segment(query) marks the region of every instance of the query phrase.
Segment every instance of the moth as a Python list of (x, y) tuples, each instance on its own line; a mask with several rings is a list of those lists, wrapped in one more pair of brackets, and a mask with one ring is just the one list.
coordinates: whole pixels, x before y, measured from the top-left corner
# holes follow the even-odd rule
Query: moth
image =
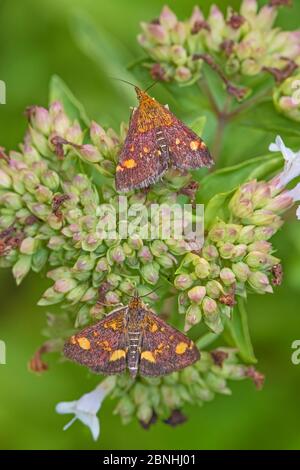
[(139, 102), (139, 106), (132, 114), (125, 142), (120, 154), (115, 179), (117, 192), (125, 192), (135, 189), (148, 187), (160, 179), (170, 166), (183, 170), (212, 166), (213, 160), (203, 140), (165, 107), (135, 85), (135, 89)]
[(64, 355), (68, 358), (87, 367), (98, 374), (119, 374), (128, 369), (130, 374), (134, 379), (139, 374), (143, 376), (159, 376), (168, 374), (186, 367), (199, 360), (200, 356), (199, 350), (188, 337), (159, 318), (149, 307), (144, 304), (139, 296), (135, 295), (131, 300), (128, 305), (114, 310), (103, 319), (94, 325), (86, 328), (69, 338), (64, 347)]

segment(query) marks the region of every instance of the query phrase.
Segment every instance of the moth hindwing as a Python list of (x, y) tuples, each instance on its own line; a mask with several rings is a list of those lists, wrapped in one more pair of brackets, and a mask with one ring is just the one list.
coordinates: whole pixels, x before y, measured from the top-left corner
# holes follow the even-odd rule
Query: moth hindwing
[(139, 101), (139, 106), (133, 113), (130, 121), (129, 130), (123, 148), (119, 157), (119, 162), (116, 168), (116, 189), (122, 193), (130, 190), (149, 186), (161, 178), (170, 165), (180, 169), (193, 169), (201, 167), (211, 167), (213, 161), (205, 144), (198, 136), (165, 107), (151, 97), (145, 92), (136, 87), (136, 91)]
[(64, 353), (69, 359), (86, 366), (97, 373), (108, 374), (115, 374), (122, 373), (128, 368), (132, 377), (136, 376), (138, 372), (145, 376), (156, 376), (165, 375), (191, 365), (200, 358), (200, 353), (192, 341), (185, 335), (165, 322), (142, 303), (139, 297), (135, 297), (127, 306), (114, 311), (96, 324), (83, 330), (70, 338), (65, 344)]

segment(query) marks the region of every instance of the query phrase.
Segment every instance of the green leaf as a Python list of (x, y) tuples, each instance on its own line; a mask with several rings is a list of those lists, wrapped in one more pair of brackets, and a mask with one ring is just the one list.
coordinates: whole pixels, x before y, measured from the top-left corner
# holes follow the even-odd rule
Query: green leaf
[(280, 169), (283, 163), (282, 155), (277, 154), (268, 154), (263, 156), (254, 158), (233, 166), (221, 169), (207, 175), (201, 178), (200, 174), (198, 172), (194, 172), (195, 179), (201, 183), (199, 191), (197, 193), (197, 202), (202, 203), (206, 203), (215, 195), (219, 193), (225, 193), (234, 189), (241, 184), (254, 178), (261, 179), (269, 176)]
[(60, 101), (63, 105), (66, 113), (71, 120), (76, 119), (82, 124), (88, 127), (90, 121), (87, 115), (83, 106), (77, 99), (62, 79), (58, 75), (53, 75), (50, 80), (49, 93), (49, 102)]
[(205, 116), (200, 116), (192, 122), (191, 126), (190, 126), (193, 131), (200, 137), (202, 136), (203, 132), (207, 119), (207, 117)]
[(228, 210), (228, 203), (230, 198), (233, 194), (234, 190), (224, 193), (219, 193), (212, 197), (205, 207), (204, 222), (205, 220), (205, 229), (209, 229), (212, 224), (213, 224), (217, 217), (226, 218)]
[(248, 318), (245, 306), (245, 299), (238, 297), (237, 305), (235, 307), (233, 311), (232, 318), (227, 320), (225, 324), (224, 332), (224, 336), (227, 342), (232, 346), (238, 348), (240, 357), (245, 363), (254, 364), (258, 361), (257, 360), (254, 354), (253, 347), (251, 341), (248, 323)]
[(201, 349), (205, 349), (218, 339), (218, 337), (221, 335), (210, 332), (206, 333), (197, 340), (196, 343), (197, 347), (201, 350)]
[(239, 121), (240, 125), (254, 128), (268, 132), (272, 132), (281, 135), (282, 137), (287, 136), (300, 137), (300, 130), (299, 123), (293, 121), (278, 113), (274, 107), (272, 99), (268, 99), (252, 108), (246, 113), (242, 115)]
[[(78, 11), (71, 19), (71, 31), (75, 40), (82, 51), (95, 62), (106, 75), (110, 78), (124, 79), (132, 82), (138, 85), (136, 78), (127, 69), (126, 65), (132, 60), (132, 56), (122, 43), (117, 40), (116, 37), (101, 27), (100, 23), (97, 24), (82, 11)], [(122, 88), (122, 96), (126, 98), (129, 103), (132, 104), (132, 88), (128, 86)], [(113, 79), (112, 82), (120, 92), (120, 84)]]

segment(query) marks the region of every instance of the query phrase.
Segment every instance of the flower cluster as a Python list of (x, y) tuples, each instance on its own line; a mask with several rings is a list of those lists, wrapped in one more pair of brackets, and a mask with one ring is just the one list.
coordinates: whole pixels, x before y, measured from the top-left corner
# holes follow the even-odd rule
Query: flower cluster
[(298, 73), (282, 81), (284, 82), (280, 84), (274, 88), (273, 95), (273, 99), (275, 106), (278, 111), (294, 121), (300, 122), (300, 74)]
[[(192, 366), (186, 368), (180, 372), (176, 372), (164, 377), (143, 378), (133, 381), (130, 377), (125, 375), (118, 378), (113, 397), (119, 399), (114, 412), (120, 415), (124, 424), (136, 417), (144, 427), (147, 427), (158, 419), (162, 420), (166, 423), (172, 425), (181, 424), (176, 422), (177, 412), (183, 409), (184, 405), (191, 404), (201, 406), (206, 402), (213, 400), (216, 393), (230, 395), (231, 391), (227, 384), (227, 380), (241, 380), (248, 377), (255, 378), (250, 367), (240, 364), (235, 351), (227, 348), (220, 348), (209, 353), (202, 350), (200, 360)], [(255, 382), (258, 389), (263, 383), (263, 376), (260, 376), (260, 380)], [(257, 378), (259, 373), (257, 371), (255, 377)]]
[[(285, 186), (300, 174), (300, 155), (287, 148), (278, 136), (270, 151), (282, 152), (285, 162), (284, 170), (270, 181), (250, 181), (233, 190), (222, 216), (205, 226), (207, 236), (203, 247), (192, 252), (184, 239), (143, 239), (139, 237), (107, 237), (107, 233), (119, 229), (123, 219), (118, 218), (117, 227), (113, 223), (115, 214), (120, 215), (119, 197), (114, 187), (114, 175), (118, 155), (126, 130), (123, 125), (119, 135), (110, 129), (106, 131), (93, 121), (85, 134), (77, 121), (72, 122), (59, 102), (54, 102), (49, 109), (30, 107), (27, 112), (29, 127), (19, 151), (0, 151), (0, 267), (10, 267), (18, 285), (30, 270), (38, 272), (45, 268), (52, 284), (44, 293), (38, 304), (46, 306), (63, 303), (65, 308), (62, 315), (48, 316), (47, 334), (50, 338), (31, 362), (32, 369), (42, 371), (47, 368), (41, 357), (43, 353), (61, 349), (64, 339), (76, 329), (104, 315), (120, 303), (126, 304), (136, 289), (142, 296), (161, 284), (178, 297), (179, 313), (186, 313), (185, 330), (189, 329), (203, 318), (207, 326), (217, 334), (223, 327), (223, 318), (229, 317), (237, 295), (244, 296), (249, 289), (259, 293), (272, 292), (272, 284), (280, 283), (280, 263), (269, 240), (282, 224), (281, 214), (300, 199), (299, 185), (287, 191)], [(126, 375), (118, 378), (111, 387), (114, 396), (119, 400), (116, 410), (125, 422), (135, 416), (146, 425), (157, 416), (172, 423), (173, 415), (187, 403), (201, 403), (213, 398), (214, 393), (229, 393), (225, 380), (250, 376), (259, 379), (255, 372), (237, 363), (236, 353), (222, 349), (216, 356), (204, 352), (198, 364), (164, 378), (150, 379), (139, 378), (135, 383)], [(197, 186), (189, 174), (170, 169), (163, 181), (146, 190), (128, 193), (129, 222), (135, 219), (134, 206), (148, 207), (153, 203), (174, 203), (184, 196), (194, 203)], [(82, 422), (89, 421), (85, 413), (87, 397), (81, 402), (58, 406), (59, 413), (74, 412)], [(101, 389), (94, 395), (98, 401), (91, 404), (91, 417), (99, 408), (105, 392)], [(94, 437), (100, 432), (94, 419), (91, 427)], [(151, 292), (147, 300), (152, 303), (158, 299), (157, 293)]]
[(92, 391), (82, 396), (79, 400), (68, 402), (62, 402), (57, 405), (56, 410), (59, 414), (74, 414), (74, 418), (65, 426), (64, 430), (68, 429), (77, 419), (90, 428), (93, 438), (97, 439), (100, 432), (100, 424), (97, 415), (105, 397), (111, 392), (111, 398), (118, 400), (114, 413), (121, 416), (123, 424), (129, 423), (133, 418), (137, 418), (143, 428), (147, 429), (159, 419), (171, 426), (177, 426), (187, 420), (181, 410), (185, 404), (194, 404), (199, 406), (214, 399), (215, 394), (231, 395), (231, 391), (228, 386), (227, 381), (251, 378), (258, 389), (262, 387), (265, 377), (252, 367), (247, 367), (239, 363), (235, 351), (227, 348), (220, 348), (209, 353), (202, 351), (202, 358), (193, 366), (188, 367), (183, 371), (161, 378), (139, 378), (135, 380), (126, 375), (118, 377), (110, 377), (104, 380)]
[(151, 58), (153, 62), (145, 64), (150, 68), (151, 76), (157, 80), (169, 81), (174, 80), (180, 83), (189, 83), (198, 79), (201, 75), (203, 60), (211, 64), (215, 60), (221, 71), (221, 78), (228, 77), (238, 81), (240, 77), (255, 77), (263, 71), (271, 72), (276, 78), (283, 79), (290, 75), (300, 64), (300, 31), (283, 31), (274, 26), (278, 7), (280, 3), (271, 2), (259, 9), (256, 0), (243, 0), (238, 13), (229, 7), (225, 17), (216, 4), (211, 7), (209, 14), (206, 19), (199, 6), (195, 6), (190, 18), (185, 21), (180, 21), (169, 7), (165, 6), (158, 18), (148, 23), (141, 23), (142, 32), (138, 37), (138, 41)]

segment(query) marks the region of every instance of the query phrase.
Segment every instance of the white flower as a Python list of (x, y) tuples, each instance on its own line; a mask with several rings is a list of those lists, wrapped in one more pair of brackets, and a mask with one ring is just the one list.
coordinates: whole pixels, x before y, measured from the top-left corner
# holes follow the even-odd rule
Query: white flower
[[(292, 198), (294, 202), (299, 201), (300, 201), (300, 183), (298, 183), (294, 188), (289, 191), (288, 192), (288, 196)], [(300, 220), (300, 206), (298, 206), (296, 213), (297, 219)]]
[(280, 136), (277, 136), (275, 142), (268, 147), (271, 152), (281, 152), (284, 158), (285, 162), (283, 171), (279, 175), (278, 189), (286, 186), (292, 180), (300, 175), (300, 150), (296, 153), (291, 150), (290, 148), (286, 147), (283, 141)]
[(298, 208), (296, 212), (297, 219), (300, 220), (300, 206), (298, 206)]
[(56, 412), (60, 414), (67, 414), (72, 413), (75, 415), (67, 425), (62, 429), (66, 430), (78, 419), (84, 424), (90, 428), (94, 440), (98, 439), (100, 432), (100, 423), (98, 417), (96, 416), (106, 395), (115, 387), (115, 377), (109, 377), (102, 381), (93, 391), (83, 395), (79, 400), (58, 403), (56, 407)]

